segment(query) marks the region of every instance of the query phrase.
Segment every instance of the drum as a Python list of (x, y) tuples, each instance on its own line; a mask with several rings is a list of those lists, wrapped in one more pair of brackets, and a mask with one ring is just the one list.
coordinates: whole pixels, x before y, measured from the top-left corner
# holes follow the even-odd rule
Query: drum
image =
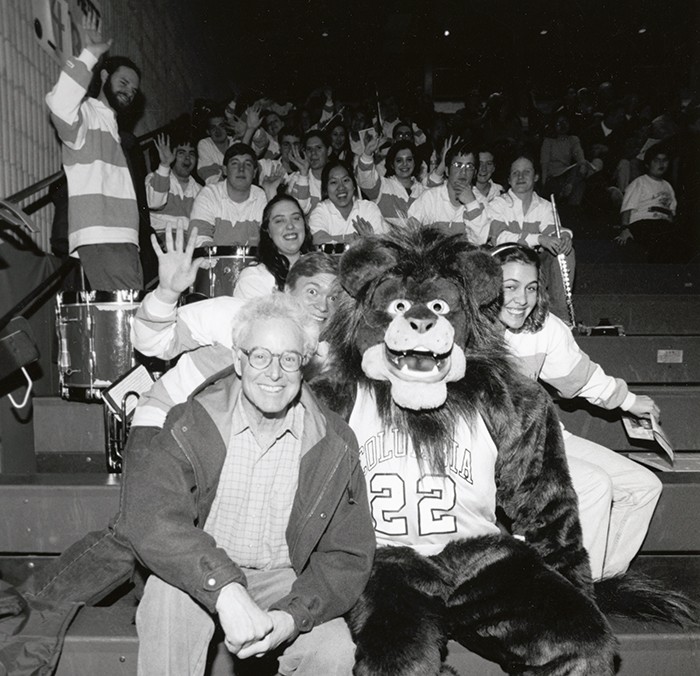
[(199, 270), (193, 286), (190, 292), (210, 298), (221, 296), (232, 296), (241, 271), (249, 264), (257, 259), (257, 247), (239, 246), (210, 246), (195, 249), (194, 258), (206, 258), (205, 262)]
[(113, 292), (92, 291), (66, 292), (57, 294), (56, 315), (56, 325), (59, 349), (58, 365), (60, 390), (63, 398), (82, 401), (100, 399), (100, 392), (135, 366), (135, 358), (130, 336), (131, 324), (142, 297), (141, 291), (124, 290)]

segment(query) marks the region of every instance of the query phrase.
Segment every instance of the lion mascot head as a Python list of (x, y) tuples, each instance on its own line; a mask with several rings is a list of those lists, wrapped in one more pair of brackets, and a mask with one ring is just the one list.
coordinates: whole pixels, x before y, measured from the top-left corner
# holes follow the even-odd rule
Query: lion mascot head
[(384, 236), (367, 237), (345, 252), (341, 260), (339, 281), (344, 291), (326, 333), (331, 346), (331, 366), (324, 383), (315, 383), (323, 396), (332, 398), (332, 407), (345, 413), (351, 407), (355, 388), (359, 386), (373, 390), (379, 411), (386, 423), (407, 430), (419, 459), (427, 460), (436, 468), (442, 467), (445, 446), (460, 415), (468, 416), (483, 405), (483, 391), (489, 388), (497, 372), (509, 369), (501, 337), (485, 311), (495, 305), (501, 292), (502, 276), (500, 266), (486, 253), (471, 245), (460, 235), (448, 237), (436, 230), (408, 223)]

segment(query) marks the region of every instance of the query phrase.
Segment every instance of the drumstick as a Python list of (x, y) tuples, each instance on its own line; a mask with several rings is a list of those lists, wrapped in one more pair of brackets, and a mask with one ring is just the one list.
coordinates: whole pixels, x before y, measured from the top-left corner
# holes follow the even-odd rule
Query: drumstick
[[(566, 303), (572, 327), (576, 327), (575, 317), (572, 294), (571, 278), (568, 263), (564, 254), (560, 253), (557, 257), (565, 293)], [(561, 224), (556, 205), (553, 193), (550, 197), (554, 222), (556, 237), (561, 240)]]

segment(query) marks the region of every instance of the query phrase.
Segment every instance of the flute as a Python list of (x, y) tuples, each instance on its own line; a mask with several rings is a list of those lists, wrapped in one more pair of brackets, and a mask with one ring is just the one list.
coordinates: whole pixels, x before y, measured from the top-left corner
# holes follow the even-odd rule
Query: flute
[[(560, 253), (557, 257), (565, 293), (566, 303), (569, 316), (572, 327), (576, 327), (575, 317), (572, 294), (572, 285), (569, 267), (564, 254)], [(550, 197), (555, 228), (556, 237), (561, 240), (561, 223), (556, 206), (554, 195), (552, 194)]]

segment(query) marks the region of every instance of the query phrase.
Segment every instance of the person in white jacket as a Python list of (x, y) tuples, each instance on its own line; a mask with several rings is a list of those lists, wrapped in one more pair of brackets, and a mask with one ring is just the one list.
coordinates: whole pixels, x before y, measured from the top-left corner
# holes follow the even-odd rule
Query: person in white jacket
[(471, 244), (485, 245), (489, 232), (489, 219), (485, 205), (478, 200), (474, 192), (474, 179), (476, 172), (477, 155), (469, 143), (457, 142), (447, 152), (445, 158), (445, 184), (427, 189), (413, 201), (408, 210), (408, 216), (427, 226), (435, 227), (447, 234), (464, 234)]
[(347, 245), (360, 236), (370, 234), (380, 234), (386, 231), (386, 226), (379, 207), (372, 201), (357, 198), (358, 188), (353, 171), (340, 160), (332, 159), (327, 163), (322, 172), (321, 179), (322, 200), (312, 211), (309, 218), (309, 224), (313, 237), (314, 244), (319, 245), (336, 244)]
[[(593, 404), (606, 409), (618, 408), (637, 417), (659, 416), (659, 408), (649, 396), (632, 394), (623, 380), (608, 375), (580, 349), (566, 325), (548, 310), (546, 297), (540, 277), (540, 258), (534, 250), (516, 243), (497, 246), (492, 253), (503, 266), (503, 301), (498, 318), (504, 329), (506, 343), (525, 375), (551, 385), (565, 398), (583, 397)], [(573, 483), (578, 496), (584, 544), (589, 554), (594, 579), (608, 578), (625, 572), (642, 544), (661, 492), (661, 482), (651, 471), (615, 452), (564, 430), (565, 447)]]
[(489, 202), (487, 211), (490, 222), (487, 242), (494, 245), (509, 242), (518, 242), (538, 250), (543, 268), (552, 312), (562, 319), (568, 318), (565, 288), (560, 267), (560, 257), (564, 257), (569, 273), (569, 284), (573, 285), (575, 270), (575, 254), (573, 246), (573, 232), (564, 228), (557, 234), (552, 203), (535, 193), (535, 185), (539, 179), (539, 172), (534, 158), (526, 154), (521, 154), (511, 163), (509, 177), (510, 190)]

